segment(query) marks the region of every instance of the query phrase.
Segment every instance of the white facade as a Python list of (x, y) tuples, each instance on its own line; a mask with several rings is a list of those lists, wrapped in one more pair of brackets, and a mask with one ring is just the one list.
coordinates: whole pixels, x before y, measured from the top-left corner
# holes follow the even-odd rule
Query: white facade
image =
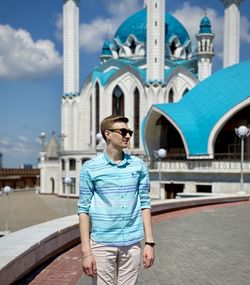
[[(213, 41), (214, 34), (200, 34), (197, 38), (198, 45), (197, 52), (197, 62), (192, 61), (191, 46), (191, 41), (181, 42), (178, 36), (173, 36), (170, 43), (166, 43), (165, 34), (165, 0), (143, 1), (147, 9), (147, 42), (140, 41), (134, 35), (130, 35), (122, 42), (115, 38), (109, 53), (102, 56), (100, 72), (103, 78), (93, 75), (85, 80), (82, 90), (79, 90), (79, 0), (64, 0), (63, 16), (64, 22), (64, 94), (62, 98), (61, 111), (61, 147), (58, 160), (53, 162), (41, 159), (40, 163), (41, 173), (41, 193), (51, 193), (51, 184), (53, 180), (56, 195), (67, 196), (67, 190), (64, 181), (65, 177), (71, 177), (73, 182), (70, 189), (70, 195), (74, 197), (79, 195), (78, 191), (80, 167), (84, 161), (95, 156), (101, 145), (97, 146), (96, 135), (100, 132), (99, 128), (101, 120), (113, 113), (114, 105), (114, 94), (117, 87), (122, 94), (124, 107), (124, 115), (130, 119), (129, 126), (134, 130), (138, 119), (138, 132), (140, 132), (143, 120), (152, 104), (163, 103), (176, 103), (189, 91), (212, 73)], [(133, 135), (128, 151), (139, 155), (144, 155), (141, 132), (137, 138)], [(134, 60), (138, 62), (135, 70), (129, 66), (121, 67), (114, 61), (119, 59)], [(186, 63), (190, 61), (190, 66), (177, 66), (174, 70), (172, 61), (182, 60)], [(117, 71), (112, 80), (102, 81), (110, 71)], [(187, 183), (186, 189), (194, 189)], [(165, 48), (168, 55), (168, 62), (166, 59)], [(135, 107), (139, 101), (139, 109)], [(198, 70), (198, 79), (195, 75)], [(110, 57), (116, 60), (110, 61)], [(138, 101), (134, 100), (137, 96)], [(167, 72), (173, 69), (170, 73)]]
[(240, 40), (240, 11), (239, 7), (241, 3), (244, 0), (222, 0), (224, 3), (225, 8), (224, 25), (224, 53), (223, 66), (226, 67), (235, 64), (239, 62), (239, 57), (240, 43), (239, 38)]

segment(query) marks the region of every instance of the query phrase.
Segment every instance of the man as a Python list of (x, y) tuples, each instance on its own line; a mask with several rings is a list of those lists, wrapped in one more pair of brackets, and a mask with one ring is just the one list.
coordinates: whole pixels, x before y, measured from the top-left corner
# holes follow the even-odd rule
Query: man
[(89, 276), (93, 277), (93, 284), (104, 285), (113, 285), (116, 279), (118, 285), (132, 285), (137, 283), (141, 257), (141, 247), (140, 242), (144, 237), (145, 232), (145, 244), (143, 252), (143, 260), (144, 268), (146, 269), (152, 266), (154, 261), (154, 241), (152, 232), (150, 206), (149, 185), (148, 172), (145, 163), (140, 159), (123, 152), (128, 146), (131, 137), (133, 133), (128, 127), (128, 118), (120, 116), (109, 116), (102, 121), (101, 126), (101, 133), (107, 144), (106, 150), (100, 155), (84, 163), (81, 170), (80, 179), (80, 195), (78, 205), (78, 212), (79, 216), (82, 256), (82, 265), (84, 273)]

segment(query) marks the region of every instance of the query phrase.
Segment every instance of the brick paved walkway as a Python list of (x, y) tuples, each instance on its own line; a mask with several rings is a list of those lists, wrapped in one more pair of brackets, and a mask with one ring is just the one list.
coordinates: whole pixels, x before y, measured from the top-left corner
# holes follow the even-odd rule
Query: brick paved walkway
[[(250, 202), (243, 202), (241, 203), (235, 203), (201, 207), (163, 214), (159, 216), (153, 217), (155, 237), (157, 245), (156, 250), (156, 259), (154, 267), (148, 270), (141, 269), (138, 285), (249, 285), (250, 273)], [(45, 268), (32, 281), (21, 284), (44, 285), (91, 285), (90, 280), (81, 278), (80, 246), (79, 245), (68, 251), (57, 258)]]

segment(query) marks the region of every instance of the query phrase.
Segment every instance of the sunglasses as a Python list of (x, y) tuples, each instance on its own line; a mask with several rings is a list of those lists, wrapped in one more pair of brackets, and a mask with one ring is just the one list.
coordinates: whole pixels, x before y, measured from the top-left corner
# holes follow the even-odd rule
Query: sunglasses
[(118, 133), (119, 134), (123, 137), (127, 137), (126, 136), (128, 133), (130, 137), (133, 135), (133, 131), (125, 128), (120, 128), (122, 129), (109, 129), (109, 131)]

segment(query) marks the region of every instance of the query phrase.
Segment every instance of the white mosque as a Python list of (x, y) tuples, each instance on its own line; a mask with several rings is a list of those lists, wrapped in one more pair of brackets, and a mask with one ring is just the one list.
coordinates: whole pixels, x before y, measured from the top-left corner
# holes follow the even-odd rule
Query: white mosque
[[(215, 36), (209, 19), (206, 14), (197, 25), (196, 43), (192, 43), (188, 33), (183, 25), (165, 9), (165, 0), (152, 0), (144, 1), (144, 7), (124, 21), (115, 33), (114, 38), (105, 40), (101, 53), (99, 65), (92, 70), (79, 89), (79, 0), (64, 0), (63, 10), (64, 34), (64, 92), (61, 105), (61, 142), (59, 147), (54, 135), (40, 153), (40, 172), (41, 193), (54, 193), (61, 196), (79, 196), (79, 174), (82, 163), (96, 155), (104, 146), (99, 134), (99, 126), (102, 119), (111, 114), (121, 114), (130, 118), (130, 126), (134, 131), (128, 152), (142, 157), (148, 161), (152, 186), (152, 197), (173, 198), (179, 193), (235, 193), (241, 190), (250, 193), (250, 161), (244, 160), (244, 189), (239, 189), (241, 172), (240, 157), (240, 140), (235, 133), (235, 129), (241, 125), (250, 126), (250, 62), (239, 63), (240, 15), (240, 5), (243, 0), (225, 0), (221, 1), (225, 8), (224, 47), (224, 68), (212, 75), (212, 61), (214, 54), (213, 41)], [(154, 154), (161, 148), (166, 150), (166, 157), (156, 164)], [(250, 139), (243, 139), (246, 153), (245, 158), (250, 159)], [(161, 176), (159, 182), (159, 169)]]

